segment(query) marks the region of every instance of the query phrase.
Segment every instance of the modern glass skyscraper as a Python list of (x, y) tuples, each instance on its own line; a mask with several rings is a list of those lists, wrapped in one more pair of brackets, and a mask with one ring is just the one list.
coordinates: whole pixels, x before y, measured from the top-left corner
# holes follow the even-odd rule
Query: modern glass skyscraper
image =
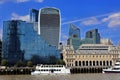
[(30, 12), (30, 22), (38, 22), (38, 17), (39, 11), (35, 9), (31, 9)]
[(69, 45), (73, 46), (74, 50), (76, 50), (81, 46), (79, 45), (86, 44), (100, 44), (100, 34), (98, 33), (98, 29), (96, 29), (90, 30), (86, 32), (86, 36), (85, 39), (81, 39), (80, 36), (80, 29), (75, 26), (72, 24), (70, 24), (69, 33), (69, 37), (67, 41), (67, 45)]
[(30, 60), (35, 64), (52, 64), (56, 63), (56, 61), (60, 59), (60, 53), (58, 49), (54, 46), (49, 45), (40, 34), (39, 36), (38, 34), (34, 29), (34, 24), (32, 23), (28, 23), (24, 21), (16, 20), (12, 20), (10, 21), (5, 21), (3, 26), (3, 42), (2, 46), (3, 46), (2, 58), (8, 60), (8, 61), (10, 64), (14, 64), (18, 61), (21, 60), (25, 61)]
[(98, 33), (98, 29), (92, 29), (94, 30), (87, 31), (86, 34), (86, 39), (92, 39), (94, 44), (100, 44), (100, 34)]
[(7, 60), (9, 62), (7, 63), (15, 64), (16, 62), (17, 61), (22, 60), (23, 62), (24, 51), (22, 51), (20, 47), (21, 43), (20, 45), (20, 40), (19, 36), (23, 35), (19, 32), (17, 25), (18, 26), (19, 25), (18, 21), (13, 21), (15, 20), (11, 21), (5, 21), (3, 24), (3, 41), (2, 48), (3, 46), (2, 50), (3, 49), (2, 51), (3, 55), (2, 53), (2, 58)]
[(34, 25), (34, 29), (37, 33), (38, 31), (38, 20), (39, 10), (33, 9), (31, 9), (30, 12), (30, 23), (33, 23)]
[(76, 25), (70, 24), (69, 33), (69, 37), (80, 38), (80, 29), (75, 26)]
[(58, 49), (59, 42), (60, 28), (60, 11), (58, 9), (54, 8), (44, 8), (40, 10), (39, 13), (38, 28), (38, 35), (39, 33), (42, 37), (43, 35), (43, 37), (48, 44), (54, 46), (56, 46)]
[(75, 26), (76, 25), (70, 24), (69, 33), (69, 39), (67, 41), (67, 45), (72, 45), (75, 50), (77, 50), (79, 47), (81, 43), (80, 42), (80, 29)]

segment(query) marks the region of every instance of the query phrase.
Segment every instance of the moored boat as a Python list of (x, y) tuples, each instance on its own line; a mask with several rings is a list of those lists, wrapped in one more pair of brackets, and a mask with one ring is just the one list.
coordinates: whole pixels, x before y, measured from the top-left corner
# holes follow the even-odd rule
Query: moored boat
[(45, 65), (41, 64), (36, 66), (36, 70), (32, 72), (31, 71), (31, 75), (49, 75), (50, 73), (50, 75), (63, 74), (70, 74), (70, 69), (65, 67), (64, 65)]
[(103, 69), (103, 73), (120, 73), (120, 60), (116, 61), (115, 65), (107, 69)]

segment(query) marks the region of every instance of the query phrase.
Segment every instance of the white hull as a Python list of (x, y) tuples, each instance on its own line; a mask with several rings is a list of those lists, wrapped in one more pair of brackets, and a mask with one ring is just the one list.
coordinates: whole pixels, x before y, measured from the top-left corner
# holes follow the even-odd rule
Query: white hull
[(120, 73), (120, 61), (116, 61), (115, 65), (110, 68), (106, 69), (103, 69), (102, 73)]
[(38, 65), (40, 66), (36, 66), (36, 70), (33, 72), (31, 72), (31, 75), (61, 75), (70, 74), (70, 69), (65, 68), (65, 66), (61, 65)]
[(120, 70), (116, 70), (108, 69), (103, 69), (103, 72), (101, 73), (120, 73)]

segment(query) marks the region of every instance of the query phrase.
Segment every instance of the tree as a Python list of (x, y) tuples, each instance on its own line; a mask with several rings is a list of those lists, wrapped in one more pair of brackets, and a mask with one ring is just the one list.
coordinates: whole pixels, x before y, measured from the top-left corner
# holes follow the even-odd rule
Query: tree
[(20, 67), (24, 66), (24, 64), (20, 59), (15, 65), (16, 67)]
[(59, 60), (58, 59), (57, 64), (64, 65), (65, 65), (65, 62), (63, 60)]
[(28, 61), (27, 64), (28, 67), (32, 67), (33, 66), (32, 61)]
[(8, 63), (7, 60), (3, 59), (1, 62), (2, 67), (3, 66), (7, 66)]

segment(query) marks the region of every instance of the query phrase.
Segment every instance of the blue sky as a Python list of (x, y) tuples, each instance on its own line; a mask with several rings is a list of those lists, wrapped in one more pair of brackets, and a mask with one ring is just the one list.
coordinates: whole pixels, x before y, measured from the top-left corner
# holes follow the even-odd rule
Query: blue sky
[(75, 25), (80, 28), (81, 32), (81, 37), (84, 38), (86, 30), (87, 31), (96, 28), (98, 28), (99, 32), (100, 33), (102, 38), (107, 38), (111, 39), (114, 44), (117, 45), (120, 40), (120, 0), (0, 0), (0, 32), (2, 35), (2, 29), (3, 21), (9, 20), (12, 19), (19, 19), (29, 21), (29, 11), (31, 8), (38, 9), (45, 7), (55, 7), (59, 9), (60, 9), (61, 15), (61, 41), (65, 43), (68, 37), (69, 23), (73, 23)]

